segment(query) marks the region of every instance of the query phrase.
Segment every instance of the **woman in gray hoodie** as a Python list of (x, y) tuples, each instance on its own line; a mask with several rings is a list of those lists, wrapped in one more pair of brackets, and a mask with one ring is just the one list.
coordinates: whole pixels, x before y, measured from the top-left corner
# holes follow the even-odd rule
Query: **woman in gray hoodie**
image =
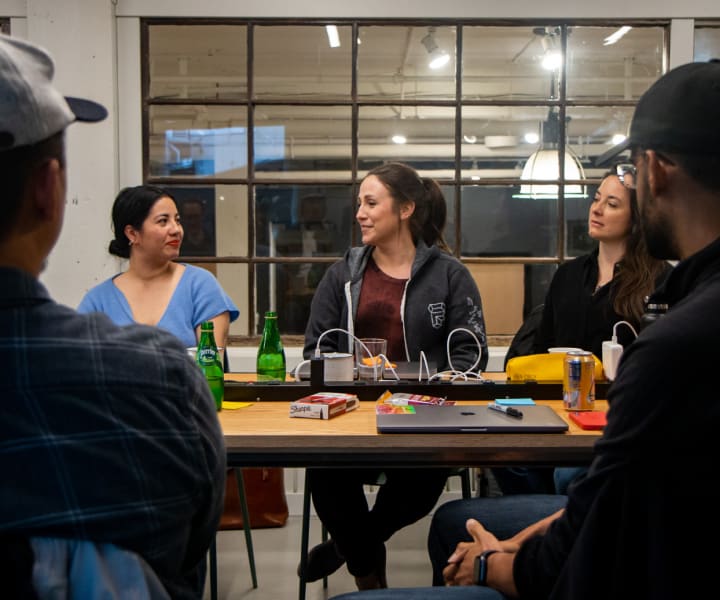
[[(450, 253), (442, 235), (448, 210), (441, 189), (435, 180), (420, 177), (414, 169), (402, 163), (388, 163), (372, 169), (361, 183), (356, 217), (362, 233), (363, 246), (349, 249), (344, 258), (329, 268), (315, 292), (305, 336), (304, 357), (314, 355), (320, 336), (329, 329), (341, 328), (352, 334), (332, 333), (321, 337), (321, 352), (353, 352), (352, 335), (359, 338), (378, 337), (388, 339), (387, 358), (391, 361), (419, 361), (421, 352), (441, 370), (465, 371), (476, 365), (483, 370), (487, 362), (487, 345), (480, 293), (468, 269)], [(304, 579), (312, 582), (337, 570), (345, 562), (359, 589), (387, 587), (385, 571), (385, 542), (397, 531), (429, 514), (442, 492), (448, 473), (448, 469), (311, 469), (307, 470), (316, 512), (332, 536), (330, 540), (310, 550)], [(368, 508), (363, 485), (385, 476), (372, 510)], [(461, 332), (453, 334), (448, 357), (447, 340), (450, 333), (458, 328), (470, 330), (480, 343), (482, 353), (471, 335)]]

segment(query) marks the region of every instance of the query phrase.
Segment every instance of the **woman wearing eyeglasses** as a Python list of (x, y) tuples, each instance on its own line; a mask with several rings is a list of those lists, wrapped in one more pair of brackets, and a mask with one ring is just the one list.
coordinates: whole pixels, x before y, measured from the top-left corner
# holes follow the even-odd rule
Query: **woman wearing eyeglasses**
[[(576, 347), (591, 351), (598, 357), (602, 357), (602, 342), (611, 339), (614, 325), (620, 321), (627, 321), (639, 332), (644, 307), (644, 300), (671, 271), (670, 264), (650, 257), (640, 231), (638, 206), (635, 193), (633, 171), (630, 165), (618, 165), (605, 174), (597, 190), (588, 214), (588, 234), (599, 243), (594, 251), (559, 266), (553, 278), (546, 296), (542, 319), (534, 340), (533, 351), (537, 353), (546, 352), (549, 347)], [(616, 329), (619, 343), (626, 347), (635, 337), (630, 328), (620, 324)]]

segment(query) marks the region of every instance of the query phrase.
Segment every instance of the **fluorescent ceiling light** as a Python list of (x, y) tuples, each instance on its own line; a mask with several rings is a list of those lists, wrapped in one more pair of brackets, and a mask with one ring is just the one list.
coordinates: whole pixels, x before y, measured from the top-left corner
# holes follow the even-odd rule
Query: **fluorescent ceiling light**
[(396, 134), (391, 137), (392, 141), (396, 144), (405, 144), (407, 141), (407, 137), (401, 134)]
[(621, 27), (615, 32), (604, 39), (603, 45), (608, 46), (616, 43), (632, 29), (630, 25)]
[(340, 47), (340, 43), (338, 31), (337, 26), (333, 25), (326, 25), (326, 31), (330, 48), (335, 48)]
[(463, 140), (467, 143), (470, 144), (475, 144), (477, 141), (477, 136), (473, 135), (467, 135), (467, 134), (463, 136)]
[(524, 138), (523, 138), (526, 143), (533, 144), (537, 144), (539, 141), (539, 134), (534, 132), (529, 132), (524, 134)]
[(623, 142), (627, 139), (627, 136), (623, 134), (616, 134), (612, 136), (610, 143), (612, 146), (617, 145)]

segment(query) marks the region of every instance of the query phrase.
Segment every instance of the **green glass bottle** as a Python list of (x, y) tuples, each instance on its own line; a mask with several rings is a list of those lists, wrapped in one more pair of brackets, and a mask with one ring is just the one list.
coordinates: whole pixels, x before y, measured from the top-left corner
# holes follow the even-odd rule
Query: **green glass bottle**
[(258, 381), (285, 381), (286, 375), (286, 360), (284, 351), (280, 336), (277, 320), (277, 313), (274, 311), (269, 311), (265, 313), (264, 326), (261, 341), (258, 349), (256, 365), (256, 372)]
[(214, 326), (211, 321), (201, 323), (201, 337), (197, 348), (196, 361), (198, 365), (203, 372), (215, 400), (217, 411), (221, 411), (224, 397), (224, 373), (216, 343), (214, 337)]

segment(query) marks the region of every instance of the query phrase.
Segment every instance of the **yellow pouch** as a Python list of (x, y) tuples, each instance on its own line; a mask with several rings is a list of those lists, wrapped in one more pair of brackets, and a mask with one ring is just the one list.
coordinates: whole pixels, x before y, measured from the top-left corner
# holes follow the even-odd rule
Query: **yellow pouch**
[[(556, 381), (563, 381), (563, 371), (566, 353), (542, 353), (511, 358), (507, 363), (506, 370), (508, 381), (524, 381), (531, 380), (541, 382)], [(594, 373), (595, 381), (599, 381), (604, 378), (602, 362), (593, 354), (595, 364)]]

